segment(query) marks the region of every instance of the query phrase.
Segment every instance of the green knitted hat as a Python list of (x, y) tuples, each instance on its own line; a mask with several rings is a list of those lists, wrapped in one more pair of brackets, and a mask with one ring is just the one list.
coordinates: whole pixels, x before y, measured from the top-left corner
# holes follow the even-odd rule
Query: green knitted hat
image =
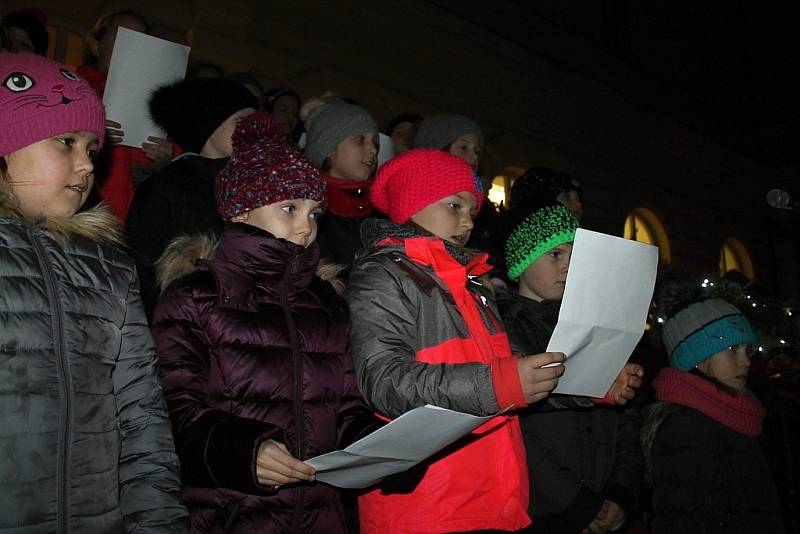
[(517, 280), (527, 268), (548, 251), (560, 245), (574, 241), (579, 222), (575, 215), (564, 206), (560, 204), (543, 207), (529, 214), (512, 232), (505, 244), (506, 261), (508, 266), (508, 275), (511, 280)]

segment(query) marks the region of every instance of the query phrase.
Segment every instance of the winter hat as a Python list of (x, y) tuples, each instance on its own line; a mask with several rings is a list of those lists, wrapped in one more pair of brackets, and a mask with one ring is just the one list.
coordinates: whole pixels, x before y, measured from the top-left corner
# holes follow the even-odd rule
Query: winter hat
[(208, 139), (221, 124), (236, 112), (246, 108), (258, 109), (258, 102), (251, 92), (238, 82), (221, 78), (195, 78), (180, 81), (160, 87), (153, 92), (148, 103), (150, 115), (154, 123), (160, 127), (185, 150), (196, 153), (201, 151)]
[(1, 53), (0, 61), (0, 157), (52, 136), (75, 131), (88, 131), (97, 134), (98, 147), (102, 147), (105, 134), (105, 114), (102, 102), (99, 97), (86, 81), (63, 65), (40, 56), (31, 54)]
[(290, 199), (312, 199), (324, 204), (326, 197), (326, 186), (317, 169), (297, 151), (287, 145), (285, 132), (279, 123), (268, 113), (258, 112), (243, 119), (233, 133), (233, 153), (229, 161), (216, 177), (215, 188), (218, 212), (227, 221), (235, 216), (262, 206)]
[(574, 241), (579, 222), (576, 216), (561, 204), (548, 204), (532, 211), (517, 224), (506, 241), (505, 246), (506, 261), (508, 268), (508, 275), (511, 280), (517, 280), (527, 268), (548, 251), (558, 246)]
[(663, 339), (669, 358), (670, 366), (683, 371), (687, 371), (719, 352), (740, 344), (756, 345), (757, 339), (750, 325), (738, 309), (726, 301), (719, 299), (710, 299), (693, 303), (682, 309), (673, 317), (667, 320), (663, 328)]
[(476, 197), (478, 211), (484, 198), (484, 194), (480, 179), (463, 159), (440, 150), (426, 149), (412, 149), (390, 160), (379, 169), (370, 192), (370, 200), (377, 209), (387, 214), (392, 221), (399, 224), (405, 223), (423, 208), (445, 197), (464, 191), (472, 192)]
[(49, 36), (47, 30), (47, 18), (44, 12), (40, 10), (32, 8), (21, 9), (21, 10), (8, 13), (3, 17), (2, 22), (6, 28), (11, 28), (15, 27), (24, 31), (28, 36), (34, 48), (34, 52), (38, 55), (43, 56), (47, 55), (49, 43)]
[(554, 203), (559, 194), (573, 190), (577, 191), (581, 199), (583, 198), (583, 191), (578, 181), (567, 174), (545, 167), (532, 167), (527, 170), (515, 180), (510, 192), (510, 208), (515, 209), (519, 208), (524, 209), (532, 204), (541, 204), (545, 202)]
[(370, 113), (360, 106), (337, 101), (333, 101), (320, 106), (313, 110), (307, 120), (306, 144), (304, 151), (305, 155), (317, 168), (321, 168), (326, 157), (337, 147), (339, 143), (351, 136), (369, 132), (378, 132), (377, 123)]
[(466, 116), (454, 114), (442, 114), (426, 118), (419, 123), (417, 130), (414, 136), (413, 146), (416, 148), (427, 148), (444, 149), (450, 145), (456, 138), (464, 134), (473, 133), (478, 135), (482, 142), (483, 138), (481, 129), (477, 123)]

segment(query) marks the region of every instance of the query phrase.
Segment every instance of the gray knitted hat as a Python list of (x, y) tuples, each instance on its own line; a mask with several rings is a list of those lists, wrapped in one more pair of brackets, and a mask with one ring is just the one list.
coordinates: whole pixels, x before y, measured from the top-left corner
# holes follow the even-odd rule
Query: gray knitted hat
[(305, 155), (317, 168), (321, 168), (325, 159), (336, 147), (342, 141), (353, 135), (371, 132), (378, 132), (377, 123), (370, 113), (360, 106), (335, 101), (323, 105), (313, 110), (307, 121), (306, 144), (304, 151)]
[(471, 133), (477, 134), (483, 142), (482, 132), (478, 124), (474, 121), (466, 116), (454, 114), (441, 114), (426, 118), (419, 124), (415, 134), (413, 144), (414, 148), (428, 148), (443, 149), (447, 147), (458, 137), (464, 134)]

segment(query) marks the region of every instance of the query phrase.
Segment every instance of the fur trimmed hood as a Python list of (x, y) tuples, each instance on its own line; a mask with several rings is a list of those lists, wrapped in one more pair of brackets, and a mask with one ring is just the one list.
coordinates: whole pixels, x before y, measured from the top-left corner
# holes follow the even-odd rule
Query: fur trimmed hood
[[(156, 263), (158, 289), (162, 292), (171, 284), (177, 280), (192, 273), (197, 270), (196, 264), (197, 260), (212, 259), (215, 255), (222, 236), (207, 234), (182, 235), (171, 241)], [(344, 293), (345, 283), (339, 276), (347, 266), (320, 261), (315, 272), (316, 276), (325, 281), (329, 282), (340, 296)]]
[(87, 210), (79, 212), (70, 217), (52, 217), (33, 222), (25, 219), (18, 207), (18, 202), (11, 189), (10, 185), (4, 180), (0, 178), (0, 217), (23, 224), (35, 225), (52, 234), (55, 239), (64, 242), (70, 241), (76, 237), (82, 237), (103, 245), (113, 246), (121, 248), (125, 247), (122, 223), (112, 213), (109, 207), (101, 204)]

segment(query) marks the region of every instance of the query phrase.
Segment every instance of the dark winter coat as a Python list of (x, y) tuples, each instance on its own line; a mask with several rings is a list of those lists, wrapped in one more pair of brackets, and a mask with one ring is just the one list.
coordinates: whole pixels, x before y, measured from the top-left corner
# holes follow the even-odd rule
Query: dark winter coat
[[(175, 282), (162, 296), (157, 306), (153, 326), (161, 363), (161, 371), (184, 478), (183, 496), (191, 511), (193, 532), (208, 532), (227, 524), (231, 533), (344, 532), (344, 518), (337, 490), (323, 484), (299, 484), (275, 489), (258, 484), (254, 461), (260, 444), (269, 438), (285, 444), (294, 457), (304, 460), (345, 446), (379, 425), (358, 392), (348, 347), (348, 325), (345, 305), (328, 283), (314, 276), (319, 254), (315, 245), (305, 249), (247, 224), (231, 224), (224, 231), (212, 259), (196, 261), (196, 271)], [(197, 253), (180, 250), (180, 242), (165, 253), (165, 263), (190, 261)], [(172, 265), (163, 265), (167, 271), (175, 272)]]
[(217, 211), (214, 190), (215, 177), (228, 160), (227, 158), (211, 159), (199, 156), (186, 156), (171, 163), (140, 184), (137, 188), (126, 220), (126, 237), (141, 277), (142, 296), (147, 314), (150, 318), (159, 294), (156, 277), (156, 262), (172, 239), (181, 235), (194, 235), (200, 233), (219, 235), (223, 227), (223, 221)]
[(654, 517), (651, 527), (654, 534), (686, 532), (727, 534), (784, 533), (783, 519), (777, 494), (757, 436), (744, 435), (693, 408), (658, 401), (649, 407), (642, 431), (642, 439), (653, 488), (652, 506)]
[(64, 219), (51, 219), (37, 224), (24, 221), (14, 208), (12, 196), (0, 190), (0, 451), (0, 532), (118, 534), (122, 532), (176, 533), (187, 532), (187, 512), (179, 500), (180, 480), (168, 415), (157, 375), (155, 350), (142, 308), (134, 262), (120, 249), (120, 222), (106, 211), (93, 210)]
[[(580, 532), (594, 519), (606, 499), (621, 506), (629, 519), (633, 515), (641, 482), (643, 464), (639, 442), (639, 415), (632, 409), (624, 410), (604, 405), (597, 405), (588, 398), (553, 395), (546, 402), (531, 407), (519, 416), (526, 448), (531, 489), (529, 512), (534, 519), (533, 531)], [(560, 302), (547, 301), (539, 302), (515, 294), (503, 293), (498, 300), (513, 351), (526, 355), (545, 352), (558, 318)]]

